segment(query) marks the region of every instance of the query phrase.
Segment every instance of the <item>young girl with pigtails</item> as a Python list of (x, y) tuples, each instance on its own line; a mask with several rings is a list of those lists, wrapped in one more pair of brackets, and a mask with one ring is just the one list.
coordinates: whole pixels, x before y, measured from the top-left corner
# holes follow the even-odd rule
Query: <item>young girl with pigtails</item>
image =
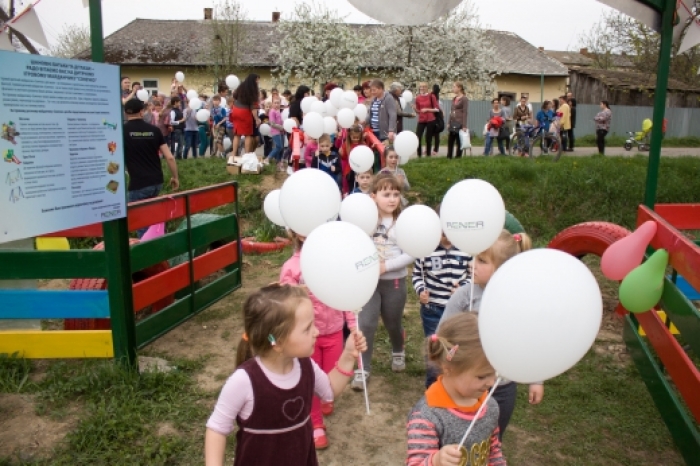
[[(351, 332), (356, 326), (355, 314), (351, 312), (341, 312), (322, 303), (307, 289), (308, 294), (314, 309), (315, 326), (318, 330), (319, 334), (316, 340), (312, 359), (324, 372), (329, 373), (333, 370), (343, 351), (343, 327), (345, 323)], [(318, 396), (314, 396), (311, 409), (314, 443), (317, 450), (328, 448), (328, 439), (326, 433), (326, 428), (323, 418), (332, 414), (334, 410), (333, 402), (322, 402)], [(305, 237), (294, 232), (290, 232), (295, 249), (292, 257), (285, 262), (280, 273), (280, 283), (305, 287), (300, 265), (300, 257)]]
[[(499, 410), (497, 402), (492, 398), (487, 398), (489, 388), (495, 383), (496, 377), (495, 371), (486, 358), (480, 341), (476, 314), (462, 313), (444, 321), (437, 332), (426, 339), (426, 351), (428, 358), (442, 373), (436, 382), (427, 389), (424, 396), (412, 409), (407, 422), (408, 443), (406, 465), (411, 466), (443, 466), (464, 464), (475, 465), (504, 466), (506, 461), (502, 453), (498, 426)], [(460, 442), (473, 421), (474, 426), (460, 448)]]
[(341, 393), (352, 376), (355, 363), (361, 351), (366, 349), (366, 341), (360, 332), (355, 331), (348, 340), (333, 370), (328, 375), (311, 359), (319, 332), (315, 325), (314, 307), (303, 287), (275, 284), (263, 288), (248, 297), (243, 308), (245, 332), (238, 346), (236, 370), (225, 384), (207, 426), (205, 438), (206, 466), (222, 466), (225, 462), (226, 438), (238, 424), (234, 465), (275, 466), (281, 464), (288, 464), (318, 466), (310, 413), (314, 394), (326, 402), (330, 402)]
[(380, 277), (374, 293), (359, 315), (357, 323), (368, 341), (368, 350), (362, 354), (363, 370), (357, 370), (351, 386), (356, 391), (363, 391), (363, 381), (369, 381), (374, 339), (380, 316), (388, 333), (392, 348), (391, 368), (393, 372), (401, 372), (405, 370), (405, 357), (404, 346), (405, 336), (402, 321), (407, 295), (406, 281), (407, 267), (415, 259), (402, 251), (397, 242), (395, 227), (396, 221), (401, 211), (401, 185), (397, 178), (390, 174), (378, 173), (373, 183), (370, 195), (377, 205), (379, 215), (376, 229), (372, 236), (380, 258)]
[[(494, 244), (487, 250), (477, 255), (474, 262), (473, 279), (473, 288), (470, 283), (462, 286), (455, 291), (448, 301), (438, 327), (439, 328), (449, 319), (454, 316), (471, 311), (478, 313), (484, 290), (495, 271), (509, 259), (520, 253), (532, 248), (531, 238), (525, 233), (512, 234), (504, 229)], [(498, 403), (500, 409), (499, 420), (499, 434), (502, 438), (515, 407), (517, 392), (517, 384), (503, 379), (494, 392), (493, 397)], [(541, 402), (544, 392), (543, 382), (529, 385), (529, 403), (536, 404)]]

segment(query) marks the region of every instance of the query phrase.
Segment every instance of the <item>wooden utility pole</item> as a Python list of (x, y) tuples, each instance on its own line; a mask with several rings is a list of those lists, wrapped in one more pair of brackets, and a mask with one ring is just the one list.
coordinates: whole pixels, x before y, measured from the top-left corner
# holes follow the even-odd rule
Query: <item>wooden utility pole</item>
[[(13, 34), (20, 42), (31, 54), (35, 54), (39, 55), (39, 52), (27, 38), (24, 34), (11, 29), (9, 37), (12, 42)], [(0, 5), (0, 21), (7, 23), (10, 19), (14, 18), (15, 14), (14, 5), (14, 0), (9, 0), (9, 7), (8, 12), (5, 12), (3, 8)]]

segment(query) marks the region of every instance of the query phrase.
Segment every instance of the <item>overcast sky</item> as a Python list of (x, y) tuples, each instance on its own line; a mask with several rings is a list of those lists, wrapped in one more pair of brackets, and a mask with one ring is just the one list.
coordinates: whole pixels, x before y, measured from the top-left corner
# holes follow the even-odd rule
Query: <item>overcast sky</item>
[[(580, 34), (588, 30), (608, 8), (594, 0), (471, 0), (477, 6), (482, 24), (494, 29), (514, 32), (536, 46), (554, 50), (575, 50)], [(104, 33), (109, 35), (136, 18), (159, 19), (203, 19), (203, 8), (213, 6), (217, 0), (102, 0)], [(41, 0), (36, 9), (47, 34), (48, 40), (53, 43), (64, 27), (78, 23), (88, 25), (88, 10), (83, 8), (81, 0)], [(291, 13), (295, 1), (285, 0), (241, 0), (251, 19), (270, 21), (272, 11), (281, 11), (283, 15)], [(319, 0), (336, 9), (343, 15), (348, 14), (348, 22), (359, 23), (370, 22), (369, 18), (358, 11), (345, 0)], [(403, 0), (375, 0), (378, 2), (388, 2), (393, 5), (400, 5)], [(30, 0), (15, 0), (18, 5), (28, 5)]]

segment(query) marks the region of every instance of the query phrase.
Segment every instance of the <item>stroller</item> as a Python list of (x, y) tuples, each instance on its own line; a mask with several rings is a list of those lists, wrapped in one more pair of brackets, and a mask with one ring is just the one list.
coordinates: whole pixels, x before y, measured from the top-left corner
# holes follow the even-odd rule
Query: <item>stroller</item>
[(637, 146), (638, 151), (650, 151), (650, 138), (653, 125), (651, 119), (645, 119), (642, 124), (642, 131), (638, 132), (627, 131), (628, 137), (624, 145), (625, 150), (630, 151), (633, 146)]

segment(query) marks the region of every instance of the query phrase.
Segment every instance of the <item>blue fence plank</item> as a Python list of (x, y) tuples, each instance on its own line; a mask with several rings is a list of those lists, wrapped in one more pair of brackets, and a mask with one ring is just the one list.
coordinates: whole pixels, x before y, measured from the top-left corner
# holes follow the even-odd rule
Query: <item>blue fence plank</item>
[(107, 291), (50, 291), (28, 290), (0, 289), (0, 319), (46, 319), (85, 318), (109, 318), (109, 305)]

